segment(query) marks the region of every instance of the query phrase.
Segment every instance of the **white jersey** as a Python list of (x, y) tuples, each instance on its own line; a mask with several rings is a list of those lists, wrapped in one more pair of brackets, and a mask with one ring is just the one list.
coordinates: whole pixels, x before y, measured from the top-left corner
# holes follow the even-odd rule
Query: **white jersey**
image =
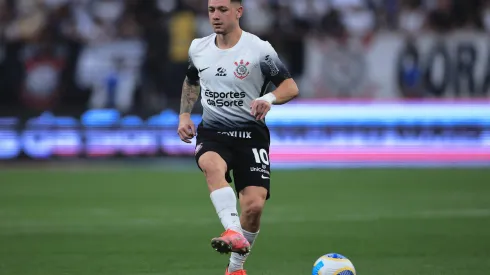
[(289, 73), (278, 57), (276, 52), (269, 42), (264, 41), (250, 33), (243, 31), (240, 40), (233, 48), (223, 50), (216, 46), (216, 34), (193, 40), (189, 50), (189, 67), (187, 73), (187, 77), (191, 84), (200, 85), (202, 98), (203, 116), (201, 127), (219, 130), (241, 129), (248, 127), (266, 127), (264, 121), (257, 121), (251, 114), (251, 102), (266, 93), (268, 84), (272, 82), (277, 86), (286, 79), (291, 77)]

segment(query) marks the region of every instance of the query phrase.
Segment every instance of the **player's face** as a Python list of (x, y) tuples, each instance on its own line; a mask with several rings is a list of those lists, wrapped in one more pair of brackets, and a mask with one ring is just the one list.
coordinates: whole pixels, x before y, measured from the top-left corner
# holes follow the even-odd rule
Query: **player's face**
[(208, 5), (208, 10), (210, 22), (216, 34), (226, 34), (230, 32), (238, 26), (239, 19), (242, 15), (243, 9), (238, 3), (233, 2), (232, 4), (230, 0), (209, 0)]

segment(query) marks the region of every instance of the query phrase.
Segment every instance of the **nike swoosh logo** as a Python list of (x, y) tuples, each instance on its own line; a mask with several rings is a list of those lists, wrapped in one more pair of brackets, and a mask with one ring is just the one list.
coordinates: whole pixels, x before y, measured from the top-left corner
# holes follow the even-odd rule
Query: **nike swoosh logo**
[(267, 177), (263, 175), (262, 174), (262, 179), (269, 179), (269, 177)]
[(200, 68), (199, 72), (202, 72), (207, 69), (211, 67), (208, 67), (201, 70)]

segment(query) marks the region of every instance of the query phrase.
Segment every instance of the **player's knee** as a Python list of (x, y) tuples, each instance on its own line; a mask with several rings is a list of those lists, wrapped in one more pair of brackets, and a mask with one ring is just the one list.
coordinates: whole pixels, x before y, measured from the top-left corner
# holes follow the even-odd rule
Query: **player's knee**
[(253, 200), (249, 205), (248, 204), (244, 210), (244, 215), (246, 215), (247, 217), (256, 218), (261, 216), (264, 206), (264, 202), (258, 199), (257, 200)]
[(257, 232), (260, 227), (260, 219), (264, 206), (265, 201), (259, 198), (255, 198), (257, 199), (252, 199), (243, 204), (242, 213), (242, 217), (243, 229), (252, 232)]
[(243, 211), (242, 215), (244, 215), (247, 219), (252, 220), (259, 219), (262, 213), (265, 203), (265, 199), (260, 196), (251, 196), (253, 197), (248, 197), (244, 199), (241, 206), (242, 206)]
[(218, 166), (217, 164), (212, 162), (208, 162), (201, 166), (202, 169), (204, 174), (207, 179), (220, 178), (224, 178), (226, 170), (226, 168), (222, 166)]
[(267, 191), (266, 189), (261, 187), (255, 186), (249, 186), (244, 189), (241, 193), (240, 203), (243, 210), (243, 215), (252, 219), (255, 218), (260, 218), (266, 201)]

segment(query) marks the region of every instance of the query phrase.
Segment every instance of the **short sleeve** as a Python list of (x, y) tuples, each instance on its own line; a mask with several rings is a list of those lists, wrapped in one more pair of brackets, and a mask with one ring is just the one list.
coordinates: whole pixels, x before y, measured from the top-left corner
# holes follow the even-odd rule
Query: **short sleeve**
[(269, 42), (265, 42), (262, 51), (260, 58), (260, 67), (263, 75), (277, 87), (285, 80), (291, 78), (290, 73), (284, 64), (280, 59), (278, 55), (272, 46)]
[(189, 48), (188, 59), (188, 67), (186, 72), (186, 76), (190, 84), (195, 86), (199, 85), (199, 73), (197, 68), (194, 64), (192, 57), (192, 53), (193, 49), (194, 41), (193, 42)]

